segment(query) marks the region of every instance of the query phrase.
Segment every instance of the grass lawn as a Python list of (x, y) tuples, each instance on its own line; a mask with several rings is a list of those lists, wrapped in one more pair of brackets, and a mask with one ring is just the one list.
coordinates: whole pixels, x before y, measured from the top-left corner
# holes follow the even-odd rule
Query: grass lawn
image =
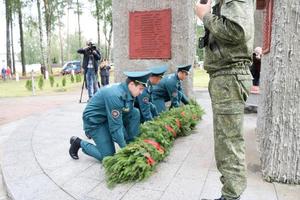
[[(40, 96), (43, 95), (54, 95), (60, 93), (72, 91), (76, 90), (80, 90), (82, 85), (83, 78), (82, 76), (82, 81), (79, 83), (74, 82), (73, 84), (71, 81), (70, 75), (66, 75), (66, 86), (62, 88), (62, 76), (55, 76), (54, 78), (55, 82), (53, 87), (50, 86), (50, 81), (48, 80), (44, 80), (44, 86), (42, 90), (41, 91), (38, 87), (38, 79), (36, 76), (35, 81), (35, 94)], [(21, 79), (18, 83), (14, 80), (8, 80), (6, 81), (0, 80), (0, 98), (3, 97), (13, 97), (32, 96), (32, 91), (28, 91), (25, 86), (27, 79)], [(196, 88), (207, 88), (208, 84), (209, 77), (207, 73), (205, 71), (198, 68), (194, 68), (194, 72), (193, 87)], [(112, 69), (111, 73), (110, 82), (113, 83), (114, 81), (114, 72)], [(57, 86), (58, 83), (58, 88)]]
[(207, 74), (205, 70), (198, 68), (194, 68), (193, 86), (195, 88), (207, 88), (208, 86), (209, 79), (209, 75)]
[[(36, 77), (34, 81), (35, 81), (35, 94), (40, 96), (41, 95), (49, 95), (57, 93), (61, 93), (63, 92), (76, 90), (82, 86), (82, 82), (76, 83), (76, 81), (75, 80), (73, 84), (71, 81), (71, 77), (68, 75), (66, 75), (66, 86), (62, 88), (62, 76), (55, 76), (54, 79), (54, 84), (52, 88), (49, 80), (44, 80), (44, 86), (42, 90), (41, 91), (38, 87), (38, 78)], [(28, 91), (25, 86), (28, 79), (21, 79), (18, 83), (14, 80), (5, 80), (7, 81), (0, 80), (0, 97), (15, 97), (28, 96), (32, 96), (32, 91)]]

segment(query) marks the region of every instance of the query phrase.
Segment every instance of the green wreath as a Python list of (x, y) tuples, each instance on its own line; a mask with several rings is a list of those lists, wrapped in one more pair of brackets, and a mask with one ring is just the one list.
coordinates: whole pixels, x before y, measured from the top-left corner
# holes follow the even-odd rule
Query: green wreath
[(115, 155), (104, 158), (103, 165), (105, 168), (105, 172), (108, 185), (112, 186), (119, 183), (134, 181), (140, 181), (150, 176), (157, 164), (165, 158), (169, 153), (174, 141), (177, 137), (189, 135), (203, 115), (204, 111), (194, 100), (190, 104), (180, 107), (172, 109), (166, 112), (161, 113), (158, 117), (151, 121), (145, 123), (140, 126), (141, 135), (133, 142), (129, 144), (124, 148), (118, 151)]

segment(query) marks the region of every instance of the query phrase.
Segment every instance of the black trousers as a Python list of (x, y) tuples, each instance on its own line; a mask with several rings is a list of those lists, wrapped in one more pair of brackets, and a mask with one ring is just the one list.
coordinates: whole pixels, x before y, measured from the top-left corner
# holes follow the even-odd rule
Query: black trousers
[(107, 75), (103, 76), (101, 74), (101, 85), (104, 86), (109, 84), (109, 76), (105, 76)]

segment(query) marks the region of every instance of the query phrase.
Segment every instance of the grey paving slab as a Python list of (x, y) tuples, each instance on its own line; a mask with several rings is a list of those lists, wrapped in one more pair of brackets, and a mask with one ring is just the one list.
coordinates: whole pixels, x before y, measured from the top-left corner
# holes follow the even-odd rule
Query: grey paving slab
[(136, 187), (146, 189), (156, 190), (160, 191), (164, 191), (166, 189), (173, 179), (175, 177), (176, 173), (180, 167), (180, 165), (178, 164), (169, 164), (166, 162), (162, 162), (164, 163), (159, 164), (156, 169), (154, 173), (146, 180), (142, 182), (137, 183), (133, 186)]
[[(0, 127), (0, 149), (0, 154), (4, 178), (9, 191), (14, 199), (34, 200), (61, 199), (98, 200), (103, 199), (107, 200), (120, 199), (124, 200), (164, 199), (199, 199), (203, 197), (214, 198), (220, 196), (221, 186), (217, 169), (214, 161), (212, 116), (209, 98), (207, 91), (196, 92), (198, 102), (206, 109), (206, 114), (192, 135), (185, 137), (176, 140), (169, 156), (158, 165), (154, 173), (146, 180), (142, 182), (117, 185), (115, 188), (108, 188), (105, 181), (104, 169), (101, 163), (79, 152), (80, 160), (72, 160), (68, 154), (69, 138), (73, 135), (79, 136), (85, 139), (82, 129), (82, 121), (81, 117), (85, 104), (71, 103), (51, 110), (41, 114), (36, 114), (18, 122), (5, 127)], [(246, 157), (248, 173), (248, 186), (241, 200), (288, 200), (298, 197), (300, 187), (266, 183), (261, 178), (255, 131), (256, 123), (256, 114), (245, 115), (245, 125)], [(2, 150), (5, 156), (1, 157)]]
[(8, 198), (5, 185), (3, 181), (2, 170), (0, 170), (0, 200), (8, 200)]
[[(46, 194), (51, 194), (54, 199), (58, 199), (58, 197), (56, 197), (56, 192), (60, 189), (52, 182), (48, 180), (50, 179), (43, 174), (32, 176), (31, 176), (25, 179), (20, 180), (16, 181), (10, 181), (6, 182), (8, 191), (13, 198), (14, 199), (22, 199), (26, 200), (33, 199), (48, 199), (48, 198)], [(69, 195), (65, 193), (66, 194), (59, 194), (59, 197), (64, 197), (61, 199), (72, 199)]]
[(16, 130), (16, 128), (18, 128), (20, 124), (24, 123), (25, 119), (21, 119), (23, 120), (18, 120), (12, 123), (10, 123), (0, 126), (0, 147), (2, 146), (4, 142), (8, 139), (12, 132)]
[(147, 189), (145, 189), (134, 187), (128, 191), (121, 199), (124, 200), (138, 200), (142, 199), (155, 200), (159, 200), (161, 197), (163, 193), (162, 191), (153, 190)]
[(180, 164), (184, 161), (191, 149), (191, 147), (188, 142), (184, 142), (186, 141), (182, 138), (179, 138), (178, 141), (175, 141), (170, 153), (172, 154), (172, 156), (168, 156), (164, 161), (170, 164)]
[(274, 189), (271, 188), (269, 189), (250, 186), (249, 185), (243, 194), (242, 197), (243, 200), (254, 200), (252, 199), (259, 200), (267, 200), (265, 199), (272, 200), (277, 200), (277, 197), (275, 192)]
[(84, 160), (81, 160), (81, 162), (76, 161), (72, 161), (68, 162), (63, 166), (59, 168), (57, 168), (51, 171), (49, 170), (45, 170), (45, 174), (51, 178), (55, 183), (61, 186), (62, 185), (67, 182), (71, 179), (78, 174), (79, 174), (88, 168), (93, 164), (92, 162), (88, 163), (85, 163)]
[(194, 179), (180, 178), (176, 177), (164, 192), (162, 197), (161, 200), (180, 200), (185, 199), (194, 200), (198, 200), (201, 193), (201, 188), (203, 187), (205, 179)]
[(87, 193), (88, 193), (94, 189), (99, 183), (99, 181), (94, 179), (89, 178), (80, 176), (76, 176), (72, 178), (71, 178), (61, 186), (66, 191), (71, 194), (78, 199), (85, 199)]
[(22, 181), (32, 176), (43, 174), (43, 173), (39, 166), (36, 162), (29, 160), (25, 161), (27, 162), (18, 163), (10, 165), (3, 165), (2, 168), (3, 175), (5, 179), (5, 182), (18, 181)]
[(259, 100), (261, 96), (258, 94), (256, 94), (250, 93), (249, 98), (247, 100), (246, 105), (253, 106), (257, 107), (259, 103)]
[(219, 172), (215, 171), (209, 171), (205, 180), (204, 185), (201, 189), (201, 191), (200, 198), (198, 199), (205, 198), (209, 198), (213, 199), (217, 198), (221, 196), (221, 188), (222, 186), (219, 180), (220, 175)]
[(105, 182), (101, 182), (103, 183), (98, 184), (93, 190), (86, 194), (87, 197), (93, 198), (99, 200), (108, 200), (106, 199), (113, 200), (117, 200), (122, 199), (122, 197), (126, 195), (126, 193), (130, 190), (133, 185), (133, 183), (125, 184), (120, 184), (113, 188), (108, 188), (106, 183)]
[[(46, 193), (51, 193), (55, 190), (55, 191), (59, 190), (61, 192), (60, 188), (46, 176), (37, 161), (33, 151), (31, 142), (34, 131), (39, 122), (37, 115), (28, 117), (28, 118), (18, 125), (10, 134), (7, 140), (2, 143), (2, 147), (5, 151), (1, 158), (1, 166), (7, 190), (10, 196), (14, 199), (44, 199)], [(67, 200), (69, 195), (65, 194)], [(54, 200), (56, 195), (52, 195)], [(55, 198), (58, 199), (62, 199), (59, 197)], [(53, 193), (54, 194), (60, 194), (58, 193)]]
[(77, 175), (80, 177), (81, 177), (93, 179), (98, 181), (99, 184), (101, 182), (104, 181), (105, 177), (105, 173), (104, 168), (101, 164), (97, 163), (96, 163), (92, 165), (91, 166)]
[(290, 185), (275, 183), (273, 183), (274, 186), (276, 190), (278, 196), (278, 200), (293, 200), (300, 199), (300, 185)]
[(159, 200), (161, 197), (163, 193), (162, 191), (151, 190), (138, 188), (131, 188), (122, 198), (122, 200), (137, 200), (144, 199), (155, 200)]

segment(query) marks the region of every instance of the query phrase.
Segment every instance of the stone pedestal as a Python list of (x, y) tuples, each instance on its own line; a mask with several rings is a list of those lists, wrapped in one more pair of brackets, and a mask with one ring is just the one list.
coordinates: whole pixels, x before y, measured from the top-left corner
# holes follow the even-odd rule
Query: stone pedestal
[[(165, 1), (157, 0), (125, 0), (121, 1), (117, 0), (113, 0), (112, 4), (113, 16), (113, 28), (114, 32), (113, 39), (113, 57), (115, 65), (115, 78), (116, 82), (120, 82), (124, 80), (125, 77), (122, 71), (142, 71), (152, 66), (165, 65), (169, 67), (168, 73), (171, 73), (175, 71), (177, 65), (188, 64), (194, 64), (196, 43), (195, 34), (195, 27), (194, 0), (163, 0)], [(136, 11), (152, 11), (163, 10), (166, 9), (171, 9), (171, 59), (130, 59), (129, 54), (129, 13)], [(188, 96), (192, 92), (193, 78), (193, 70), (192, 70), (188, 79), (184, 81), (184, 89)]]

